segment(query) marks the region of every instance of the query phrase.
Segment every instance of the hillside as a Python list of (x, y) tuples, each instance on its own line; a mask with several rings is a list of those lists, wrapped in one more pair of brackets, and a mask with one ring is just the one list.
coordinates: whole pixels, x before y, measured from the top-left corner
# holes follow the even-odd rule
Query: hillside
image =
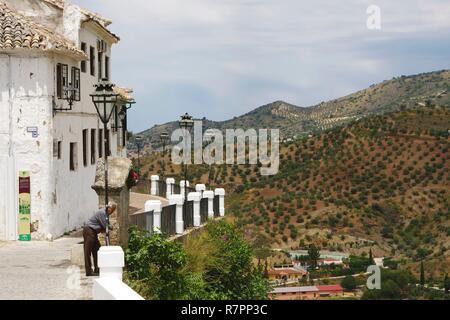
[[(214, 121), (203, 119), (205, 129), (210, 128), (224, 129), (231, 128), (279, 128), (283, 138), (289, 138), (307, 133), (319, 133), (324, 130), (342, 125), (366, 116), (401, 110), (420, 105), (445, 105), (450, 103), (450, 71), (446, 70), (409, 76), (402, 76), (388, 80), (344, 97), (306, 108), (302, 108), (282, 101), (277, 101), (261, 107), (241, 116), (225, 121)], [(171, 133), (179, 124), (175, 121), (156, 126), (141, 133), (154, 148), (159, 148), (159, 134), (164, 131)]]
[[(399, 112), (369, 117), (352, 123), (346, 126), (327, 131), (316, 137), (299, 139), (292, 144), (283, 145), (281, 152), (281, 165), (279, 174), (272, 177), (260, 177), (257, 166), (214, 166), (210, 172), (208, 166), (190, 166), (190, 180), (207, 182), (210, 175), (212, 185), (225, 186), (229, 195), (228, 200), (229, 211), (235, 215), (237, 223), (246, 230), (246, 234), (250, 237), (260, 234), (267, 236), (274, 247), (289, 248), (299, 248), (314, 243), (324, 249), (356, 253), (367, 252), (371, 247), (377, 256), (393, 256), (397, 259), (405, 259), (405, 264), (417, 268), (419, 260), (425, 259), (428, 270), (433, 269), (437, 277), (450, 268), (450, 140), (448, 133), (450, 126), (450, 109), (442, 107), (420, 107)], [(159, 172), (162, 160), (155, 155), (145, 161), (144, 172)], [(179, 167), (168, 164), (166, 175), (177, 176)]]
[(239, 223), (247, 229), (247, 233), (263, 233), (283, 247), (300, 247), (312, 242), (325, 249), (359, 253), (373, 247), (376, 254), (405, 259), (416, 268), (418, 260), (425, 259), (438, 274), (450, 268), (450, 142), (448, 131), (450, 127), (450, 110), (442, 108), (420, 109), (396, 113), (386, 116), (375, 116), (358, 122), (346, 128), (332, 130), (316, 138), (299, 141), (283, 149), (281, 173), (272, 178), (248, 177), (244, 178), (258, 181), (249, 184), (246, 192), (235, 199), (232, 211), (237, 213)]

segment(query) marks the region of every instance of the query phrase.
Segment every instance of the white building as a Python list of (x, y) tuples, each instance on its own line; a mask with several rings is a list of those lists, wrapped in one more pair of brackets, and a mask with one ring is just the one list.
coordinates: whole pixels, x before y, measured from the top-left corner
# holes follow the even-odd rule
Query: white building
[[(82, 225), (98, 207), (98, 195), (91, 189), (95, 176), (96, 161), (105, 151), (102, 142), (103, 126), (98, 117), (90, 96), (94, 89), (93, 85), (103, 78), (111, 79), (111, 47), (119, 41), (118, 37), (108, 30), (109, 21), (93, 13), (61, 0), (0, 0), (0, 240), (16, 240), (18, 236), (18, 171), (29, 171), (31, 176), (31, 222), (33, 239), (42, 239), (49, 235), (57, 237)], [(108, 126), (110, 156), (125, 156), (126, 125), (121, 125), (116, 113)], [(67, 85), (75, 87), (76, 92), (72, 110), (60, 110), (69, 108), (64, 89)], [(122, 96), (116, 111), (131, 100), (131, 90), (115, 88)]]

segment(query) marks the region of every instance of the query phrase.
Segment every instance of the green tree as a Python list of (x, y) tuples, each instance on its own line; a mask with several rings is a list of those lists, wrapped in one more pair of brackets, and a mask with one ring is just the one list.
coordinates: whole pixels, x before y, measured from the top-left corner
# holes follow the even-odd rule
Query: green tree
[(252, 261), (253, 257), (252, 248), (245, 241), (243, 237), (235, 226), (224, 221), (212, 222), (208, 225), (207, 230), (212, 249), (210, 253), (210, 264), (204, 274), (204, 279), (208, 286), (207, 291), (211, 292), (214, 297), (225, 300), (232, 299), (238, 300), (247, 299), (266, 299), (269, 288), (267, 280), (264, 277), (264, 271), (262, 266), (255, 268)]
[(317, 268), (319, 257), (320, 259), (320, 251), (315, 245), (311, 244), (308, 249), (308, 255), (309, 261), (311, 265), (314, 269)]
[(446, 273), (444, 278), (444, 282), (443, 285), (446, 293), (449, 293), (450, 291), (450, 280), (447, 273)]
[(356, 289), (356, 284), (357, 286), (356, 280), (354, 277), (349, 275), (350, 276), (346, 276), (341, 282), (341, 285), (344, 289), (348, 291), (352, 291)]
[(425, 284), (425, 277), (424, 266), (423, 261), (421, 261), (420, 270), (420, 285), (423, 287)]
[(126, 255), (127, 275), (132, 281), (133, 286), (148, 299), (181, 299), (186, 291), (186, 278), (182, 271), (187, 262), (185, 253), (180, 242), (169, 241), (164, 235), (156, 234), (150, 236), (134, 227), (131, 227), (129, 245), (126, 251)]

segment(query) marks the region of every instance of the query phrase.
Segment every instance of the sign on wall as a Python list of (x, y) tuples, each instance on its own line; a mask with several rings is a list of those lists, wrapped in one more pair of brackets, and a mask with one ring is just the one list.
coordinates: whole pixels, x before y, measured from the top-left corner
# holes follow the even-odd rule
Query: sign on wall
[(19, 221), (19, 241), (31, 241), (31, 232), (30, 228), (31, 220), (31, 206), (30, 183), (30, 175), (28, 171), (19, 171), (19, 213), (18, 217)]

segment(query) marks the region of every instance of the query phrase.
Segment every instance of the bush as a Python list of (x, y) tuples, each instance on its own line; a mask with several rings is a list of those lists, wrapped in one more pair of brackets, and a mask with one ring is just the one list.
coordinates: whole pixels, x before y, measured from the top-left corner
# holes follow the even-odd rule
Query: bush
[(224, 221), (210, 222), (202, 234), (188, 239), (184, 248), (181, 242), (171, 241), (165, 236), (158, 234), (149, 235), (147, 232), (139, 230), (134, 226), (130, 228), (130, 235), (129, 246), (126, 252), (126, 269), (125, 278), (129, 285), (147, 299), (163, 299), (204, 300), (208, 299), (219, 300), (244, 300), (266, 299), (269, 287), (262, 270), (253, 265), (253, 252), (251, 247), (244, 239), (235, 226)]
[(347, 276), (341, 281), (341, 285), (345, 290), (349, 291), (352, 291), (356, 289), (356, 279), (352, 276)]

